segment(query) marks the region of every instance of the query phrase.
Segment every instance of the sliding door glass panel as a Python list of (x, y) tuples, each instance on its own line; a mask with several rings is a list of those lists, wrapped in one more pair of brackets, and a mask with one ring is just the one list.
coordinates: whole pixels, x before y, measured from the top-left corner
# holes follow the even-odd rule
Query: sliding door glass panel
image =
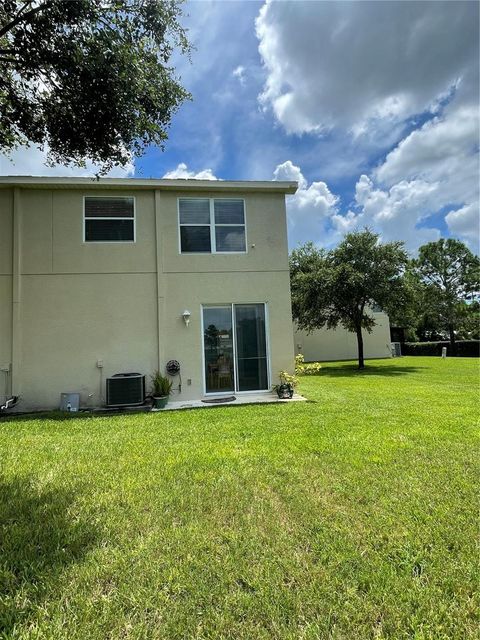
[(268, 389), (268, 375), (265, 318), (265, 308), (263, 304), (250, 304), (246, 305), (234, 305), (236, 337), (238, 391), (263, 390)]
[(232, 309), (230, 305), (225, 307), (205, 307), (203, 310), (204, 350), (206, 393), (210, 393), (234, 391), (234, 361), (233, 338)]

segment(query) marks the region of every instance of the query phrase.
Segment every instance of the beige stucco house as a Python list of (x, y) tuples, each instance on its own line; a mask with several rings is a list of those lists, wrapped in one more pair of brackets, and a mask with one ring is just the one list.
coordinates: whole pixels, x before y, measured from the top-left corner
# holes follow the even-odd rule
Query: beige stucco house
[(173, 379), (175, 400), (188, 400), (224, 394), (270, 391), (279, 370), (292, 368), (294, 349), (291, 317), (285, 203), (285, 194), (295, 193), (296, 182), (249, 182), (170, 180), (2, 177), (0, 181), (0, 396), (20, 395), (17, 410), (59, 407), (61, 392), (79, 393), (81, 406), (102, 406), (106, 400), (106, 380), (117, 373), (136, 372), (146, 375), (147, 385), (156, 368), (164, 372), (167, 361), (177, 360), (182, 370)]

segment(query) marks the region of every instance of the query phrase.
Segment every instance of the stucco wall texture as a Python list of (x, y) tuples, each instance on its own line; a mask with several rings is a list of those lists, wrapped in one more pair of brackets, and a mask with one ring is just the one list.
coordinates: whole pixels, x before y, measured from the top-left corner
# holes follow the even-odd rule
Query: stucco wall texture
[[(105, 379), (115, 373), (137, 371), (147, 376), (147, 385), (153, 371), (158, 368), (163, 372), (167, 361), (174, 358), (181, 363), (183, 386), (180, 394), (174, 381), (174, 400), (197, 399), (204, 396), (201, 320), (201, 304), (266, 303), (268, 314), (268, 338), (270, 349), (270, 383), (275, 384), (278, 370), (292, 368), (294, 355), (289, 284), (285, 204), (285, 192), (244, 191), (239, 187), (204, 187), (200, 190), (167, 190), (114, 184), (104, 189), (74, 182), (50, 186), (47, 182), (33, 185), (3, 184), (0, 190), (0, 369), (11, 370), (9, 393), (21, 396), (16, 410), (59, 408), (61, 392), (81, 393), (81, 406), (101, 406), (105, 400)], [(186, 197), (229, 197), (245, 199), (247, 239), (247, 253), (231, 255), (180, 255), (177, 200)], [(135, 200), (136, 241), (132, 243), (84, 243), (83, 238), (83, 197), (90, 196), (133, 196)], [(190, 325), (186, 327), (181, 315), (186, 308), (191, 312)], [(0, 400), (4, 395), (4, 372), (0, 372)], [(96, 367), (99, 360), (103, 361), (103, 369)]]

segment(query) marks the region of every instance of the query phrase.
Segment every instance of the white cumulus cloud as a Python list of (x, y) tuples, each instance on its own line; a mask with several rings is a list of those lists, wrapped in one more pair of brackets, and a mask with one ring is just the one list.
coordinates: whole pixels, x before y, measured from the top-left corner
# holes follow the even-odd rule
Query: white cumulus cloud
[(470, 243), (473, 248), (478, 250), (478, 244), (480, 240), (480, 216), (478, 203), (474, 204), (468, 204), (457, 210), (451, 211), (445, 217), (448, 227), (452, 234), (458, 236)]
[[(46, 164), (48, 151), (48, 147), (41, 149), (32, 145), (33, 146), (22, 146), (13, 151), (10, 156), (4, 155), (0, 156), (0, 175), (43, 176), (84, 177), (96, 176), (101, 168), (97, 165), (87, 160), (85, 167), (80, 167), (60, 165), (49, 166)], [(124, 167), (115, 167), (108, 172), (105, 176), (110, 177), (129, 177), (133, 176), (135, 169), (133, 161)]]
[(298, 189), (295, 195), (287, 196), (287, 211), (289, 234), (289, 241), (291, 246), (311, 240), (317, 242), (321, 239), (325, 229), (325, 224), (329, 217), (336, 213), (339, 202), (339, 198), (330, 191), (326, 183), (322, 181), (313, 182), (309, 185), (298, 166), (297, 167), (289, 160), (278, 165), (274, 171), (274, 180), (298, 181)]
[(270, 107), (278, 120), (289, 133), (309, 133), (340, 127), (360, 135), (382, 126), (384, 131), (393, 124), (426, 110), (436, 111), (441, 100), (455, 87), (469, 100), (478, 94), (478, 4), (471, 2), (267, 2), (262, 6), (256, 21), (256, 29), (260, 53), (266, 73), (266, 81), (260, 98), (263, 105)]
[(438, 183), (437, 191), (439, 204), (471, 202), (478, 199), (478, 181), (479, 159), (478, 153), (479, 123), (478, 109), (471, 106), (457, 106), (453, 103), (442, 116), (429, 121), (422, 127), (414, 131), (398, 144), (396, 148), (388, 154), (385, 160), (375, 172), (376, 177), (383, 185), (391, 185), (401, 180), (421, 179), (432, 183)]
[(213, 173), (212, 169), (208, 168), (198, 172), (193, 171), (189, 170), (187, 164), (183, 163), (179, 163), (175, 169), (164, 174), (162, 178), (169, 179), (187, 179), (210, 180), (219, 180)]
[(403, 240), (410, 250), (414, 250), (426, 242), (437, 240), (440, 236), (440, 230), (434, 227), (418, 226), (431, 215), (431, 200), (436, 187), (430, 183), (420, 180), (398, 182), (389, 189), (382, 189), (374, 184), (370, 177), (363, 175), (357, 181), (355, 199), (355, 208), (343, 215), (339, 214), (332, 216), (331, 222), (335, 232), (333, 238), (338, 241), (342, 235), (357, 228), (369, 227), (378, 232), (384, 241)]
[(232, 73), (233, 77), (237, 78), (241, 85), (245, 87), (246, 81), (246, 71), (244, 66), (240, 65), (234, 69)]

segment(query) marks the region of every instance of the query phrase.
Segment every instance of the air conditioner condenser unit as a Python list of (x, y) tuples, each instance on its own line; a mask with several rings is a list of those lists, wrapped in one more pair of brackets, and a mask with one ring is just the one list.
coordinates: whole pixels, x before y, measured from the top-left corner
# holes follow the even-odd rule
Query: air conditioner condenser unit
[(138, 373), (120, 373), (106, 379), (106, 405), (110, 407), (130, 406), (143, 404), (145, 397), (145, 375)]

